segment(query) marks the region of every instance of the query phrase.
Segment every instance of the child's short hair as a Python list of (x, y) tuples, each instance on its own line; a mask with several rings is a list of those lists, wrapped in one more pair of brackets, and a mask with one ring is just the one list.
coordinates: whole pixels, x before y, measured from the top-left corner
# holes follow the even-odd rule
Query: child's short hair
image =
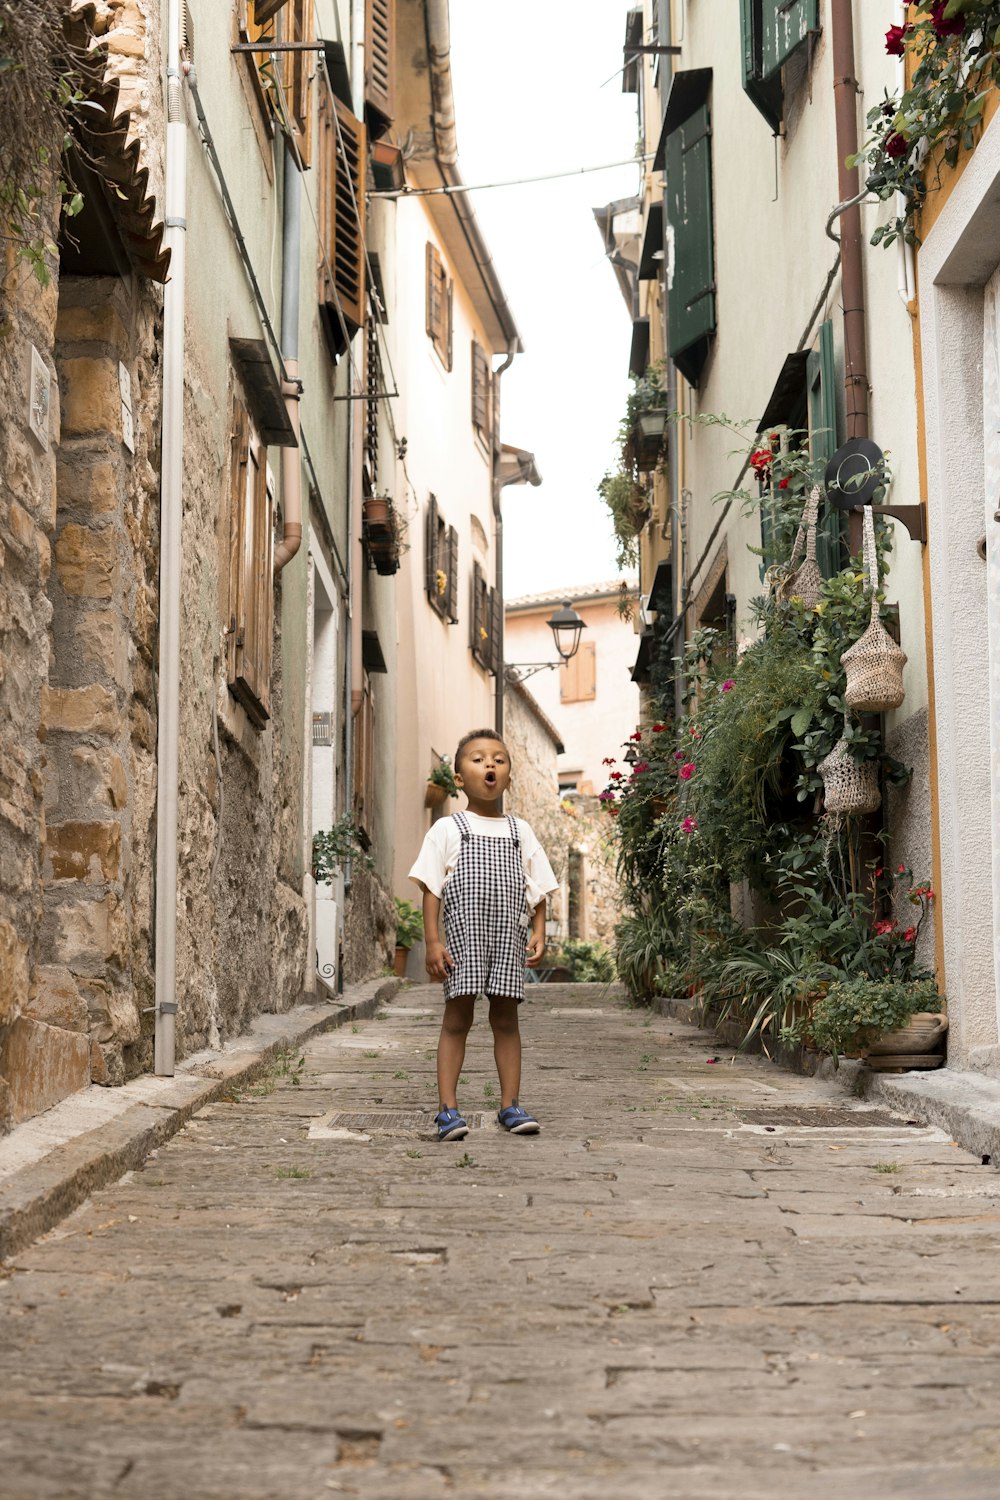
[(507, 748), (501, 735), (495, 730), (491, 728), (483, 728), (468, 732), (461, 738), (455, 753), (453, 768), (455, 772), (459, 772), (460, 766), (460, 759), (462, 752), (469, 743), (478, 739), (490, 740), (500, 744)]

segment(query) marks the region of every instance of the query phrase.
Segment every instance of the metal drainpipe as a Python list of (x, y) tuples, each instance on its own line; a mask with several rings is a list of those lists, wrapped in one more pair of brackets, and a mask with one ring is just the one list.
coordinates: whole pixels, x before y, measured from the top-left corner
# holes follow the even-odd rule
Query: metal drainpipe
[[(505, 630), (503, 608), (503, 542), (502, 489), (500, 472), (501, 454), (495, 450), (492, 468), (492, 500), (494, 521), (495, 571), (495, 587), (501, 604), (500, 621), (500, 640), (498, 644), (498, 654), (499, 666), (495, 683), (495, 695), (494, 726), (497, 733), (502, 735), (504, 723), (504, 689), (505, 683), (504, 650)], [(510, 346), (503, 362), (492, 374), (499, 396), (499, 380), (514, 360), (515, 348)]]
[(182, 538), (182, 516), (187, 129), (183, 95), (181, 49), (183, 0), (168, 0), (166, 84), (167, 106), (165, 177), (165, 239), (170, 252), (170, 277), (164, 289), (163, 378), (161, 465), (157, 767), (157, 831), (155, 917), (155, 1008), (154, 1069), (157, 1076), (173, 1076), (175, 1069), (177, 890), (177, 856)]
[[(362, 430), (363, 401), (348, 400), (348, 453), (350, 532), (349, 546), (352, 593), (351, 620), (351, 669), (352, 681), (351, 706), (352, 724), (361, 707), (363, 697), (362, 680), (362, 583), (364, 574), (362, 540), (362, 467), (358, 446)], [(352, 0), (352, 58), (351, 81), (353, 109), (357, 118), (363, 119), (365, 102), (365, 0)], [(348, 371), (348, 395), (353, 397), (361, 393), (355, 385), (353, 360)], [(366, 201), (362, 198), (358, 205), (359, 212), (364, 213)], [(348, 784), (347, 795), (352, 795), (352, 784)], [(361, 229), (364, 238), (365, 228), (362, 224)]]
[[(848, 438), (869, 436), (869, 389), (866, 353), (866, 324), (860, 203), (854, 203), (843, 212), (841, 224), (841, 259), (847, 428)], [(858, 148), (857, 111), (858, 86), (855, 71), (852, 0), (831, 0), (832, 58), (834, 77), (835, 120), (839, 195), (842, 202), (858, 196), (858, 171), (845, 165), (847, 158), (856, 155)]]
[(284, 446), (281, 451), (282, 500), (284, 513), (282, 542), (275, 549), (273, 569), (276, 575), (298, 551), (302, 542), (301, 461), (298, 440), (300, 422), (299, 409), (302, 385), (298, 375), (301, 182), (291, 152), (286, 149), (284, 160), (282, 258), (281, 351), (286, 374), (282, 381), (282, 390), (289, 418), (296, 437), (296, 446)]

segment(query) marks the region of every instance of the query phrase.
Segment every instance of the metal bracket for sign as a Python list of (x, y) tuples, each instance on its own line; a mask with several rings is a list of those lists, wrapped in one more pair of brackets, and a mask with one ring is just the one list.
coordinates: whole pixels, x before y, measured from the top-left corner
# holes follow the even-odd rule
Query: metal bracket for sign
[(914, 505), (886, 506), (872, 506), (874, 514), (890, 516), (901, 523), (907, 531), (911, 539), (923, 544), (927, 543), (926, 509), (922, 503)]

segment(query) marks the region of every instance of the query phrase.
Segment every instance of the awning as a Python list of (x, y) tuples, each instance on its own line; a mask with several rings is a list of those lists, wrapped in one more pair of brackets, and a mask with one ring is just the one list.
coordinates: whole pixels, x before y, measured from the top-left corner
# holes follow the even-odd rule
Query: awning
[(629, 360), (629, 373), (640, 379), (645, 374), (649, 365), (650, 335), (650, 320), (648, 316), (634, 320)]
[(707, 100), (712, 81), (712, 69), (704, 68), (675, 72), (672, 76), (660, 135), (653, 162), (653, 169), (659, 171), (664, 170), (666, 161), (666, 139)]
[(119, 79), (109, 71), (106, 46), (92, 46), (95, 6), (91, 3), (64, 17), (63, 28), (72, 56), (72, 65), (87, 106), (74, 112), (74, 128), (85, 152), (103, 184), (103, 189), (132, 265), (138, 273), (160, 283), (168, 279), (170, 252), (162, 247), (164, 225), (157, 216), (155, 199), (148, 190), (148, 170), (140, 164), (141, 148), (138, 138), (130, 135), (132, 127), (130, 113), (119, 109)]
[(758, 425), (757, 432), (769, 427), (793, 423), (798, 419), (798, 412), (804, 399), (806, 387), (808, 350), (791, 352), (785, 360), (765, 410)]
[(649, 682), (652, 649), (654, 634), (651, 629), (643, 632), (641, 636), (636, 660), (630, 674), (632, 681), (640, 685)]
[(372, 630), (362, 630), (362, 663), (365, 670), (370, 673), (386, 673), (388, 670), (376, 631)]
[(298, 442), (281, 391), (280, 380), (272, 364), (265, 340), (230, 338), (230, 349), (246, 395), (248, 408), (261, 441), (267, 446), (298, 447)]
[(647, 608), (659, 613), (672, 612), (673, 608), (673, 594), (672, 561), (664, 560), (657, 565), (649, 595)]
[(664, 251), (664, 228), (663, 201), (651, 203), (648, 212), (639, 263), (638, 277), (639, 281), (656, 279), (663, 265)]

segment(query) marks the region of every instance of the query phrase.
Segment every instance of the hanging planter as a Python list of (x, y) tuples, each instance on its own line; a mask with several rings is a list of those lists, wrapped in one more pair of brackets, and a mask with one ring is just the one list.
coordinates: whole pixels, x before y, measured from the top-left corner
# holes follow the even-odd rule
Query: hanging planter
[(907, 657), (885, 629), (879, 616), (878, 588), (879, 582), (872, 509), (868, 505), (864, 509), (864, 560), (866, 581), (871, 593), (871, 611), (870, 624), (859, 639), (841, 657), (847, 680), (844, 697), (848, 706), (857, 712), (881, 713), (899, 707), (904, 698), (903, 670)]
[(660, 457), (668, 418), (668, 410), (666, 406), (642, 409), (637, 414), (632, 433), (632, 444), (636, 467), (644, 473), (656, 468)]
[[(777, 587), (777, 597), (784, 602), (790, 602), (793, 597), (798, 598), (807, 611), (811, 611), (820, 603), (822, 596), (822, 576), (816, 558), (816, 538), (820, 490), (815, 485), (809, 492), (786, 572)], [(798, 562), (804, 548), (804, 560)]]
[(819, 765), (818, 770), (823, 781), (825, 812), (832, 817), (855, 817), (875, 812), (881, 804), (877, 763), (873, 760), (858, 761), (852, 753), (847, 735), (849, 724), (845, 714), (844, 727), (845, 731), (832, 750)]
[(426, 808), (433, 808), (442, 804), (447, 800), (450, 794), (446, 788), (432, 781), (428, 781), (426, 785), (424, 804)]
[(363, 520), (367, 527), (373, 531), (380, 530), (392, 531), (392, 503), (388, 496), (377, 495), (365, 499), (363, 503)]

